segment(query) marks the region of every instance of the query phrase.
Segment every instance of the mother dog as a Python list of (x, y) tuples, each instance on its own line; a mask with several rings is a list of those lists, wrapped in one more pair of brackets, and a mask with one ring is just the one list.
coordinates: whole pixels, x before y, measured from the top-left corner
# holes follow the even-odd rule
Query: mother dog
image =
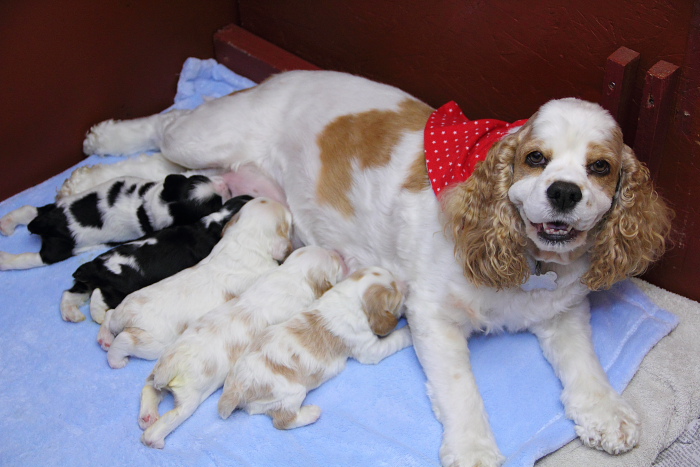
[[(488, 120), (471, 128), (469, 122), (451, 124), (451, 107), (434, 114), (430, 107), (398, 89), (347, 74), (324, 71), (293, 71), (274, 76), (259, 86), (205, 103), (195, 110), (177, 110), (136, 120), (103, 122), (92, 128), (84, 143), (85, 153), (116, 154), (159, 149), (168, 160), (192, 169), (219, 168), (229, 172), (230, 187), (243, 180), (278, 193), (292, 210), (298, 241), (339, 251), (351, 270), (377, 265), (388, 269), (410, 286), (406, 306), (416, 351), (428, 379), (428, 391), (436, 415), (445, 428), (440, 457), (445, 466), (492, 466), (503, 461), (490, 427), (470, 366), (467, 337), (474, 332), (531, 330), (536, 336), (563, 385), (562, 401), (584, 444), (615, 454), (629, 450), (639, 441), (639, 420), (632, 407), (613, 390), (594, 352), (590, 335), (588, 293), (641, 272), (663, 252), (672, 214), (652, 189), (648, 172), (624, 143), (617, 123), (600, 106), (575, 99), (561, 99), (544, 104), (527, 122), (512, 126)], [(492, 134), (502, 137), (466, 181), (454, 181), (448, 167), (467, 165), (460, 157), (439, 151), (461, 152), (461, 139), (476, 135), (475, 146), (482, 145), (481, 132)]]

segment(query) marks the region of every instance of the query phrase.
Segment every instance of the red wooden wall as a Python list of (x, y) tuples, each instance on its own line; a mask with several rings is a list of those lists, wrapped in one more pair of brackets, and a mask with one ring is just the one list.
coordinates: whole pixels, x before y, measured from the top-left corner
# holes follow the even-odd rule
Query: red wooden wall
[(228, 0), (61, 0), (2, 0), (0, 4), (0, 167), (0, 201), (61, 171), (83, 158), (81, 145), (84, 134), (91, 125), (107, 118), (128, 118), (158, 112), (172, 103), (179, 71), (186, 57), (212, 58), (213, 54), (212, 36), (216, 30), (235, 20), (235, 2)]

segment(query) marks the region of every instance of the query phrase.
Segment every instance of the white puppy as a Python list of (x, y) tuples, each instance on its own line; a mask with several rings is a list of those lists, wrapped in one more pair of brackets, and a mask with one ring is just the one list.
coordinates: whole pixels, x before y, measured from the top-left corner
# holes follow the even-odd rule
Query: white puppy
[(221, 239), (208, 256), (194, 267), (181, 271), (175, 275), (128, 295), (116, 309), (107, 311), (97, 340), (104, 348), (108, 348), (108, 362), (112, 368), (120, 368), (126, 365), (130, 354), (145, 359), (155, 359), (159, 357), (167, 345), (174, 341), (190, 324), (208, 311), (237, 296), (245, 290), (261, 275), (278, 266), (278, 262), (284, 259), (290, 251), (291, 216), (288, 210), (278, 203), (264, 198), (257, 198), (247, 203), (228, 224)]
[(384, 269), (372, 267), (360, 270), (328, 291), (305, 312), (287, 321), (268, 328), (233, 367), (226, 379), (223, 393), (218, 405), (220, 415), (225, 419), (239, 406), (251, 414), (265, 413), (273, 418), (274, 426), (279, 429), (290, 429), (313, 423), (320, 417), (321, 409), (314, 405), (302, 405), (307, 393), (338, 374), (345, 368), (347, 359), (351, 356), (362, 363), (374, 364), (412, 344), (408, 327), (404, 327), (390, 334), (400, 319), (404, 295), (393, 275)]
[[(143, 389), (139, 423), (145, 431), (141, 440), (149, 447), (164, 448), (164, 438), (192, 414), (205, 399), (223, 385), (232, 363), (267, 326), (284, 321), (304, 309), (340, 279), (344, 269), (342, 261), (336, 253), (317, 247), (304, 247), (292, 253), (282, 266), (265, 274), (238, 298), (212, 310), (187, 329), (162, 355)], [(164, 390), (173, 392), (176, 407), (159, 418), (158, 409)]]

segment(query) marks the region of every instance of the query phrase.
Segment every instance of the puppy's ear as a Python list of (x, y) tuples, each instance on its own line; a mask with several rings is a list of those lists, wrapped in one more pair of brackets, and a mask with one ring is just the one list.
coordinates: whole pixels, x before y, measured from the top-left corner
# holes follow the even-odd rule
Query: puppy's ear
[(172, 202), (182, 198), (182, 196), (186, 187), (187, 177), (180, 174), (170, 174), (163, 180), (163, 188), (161, 194), (161, 199), (165, 202)]
[(397, 288), (388, 288), (378, 284), (372, 284), (365, 292), (363, 296), (363, 307), (373, 333), (379, 336), (384, 336), (388, 334), (395, 328), (398, 323), (398, 310), (402, 303), (403, 299), (402, 295)]
[(607, 289), (617, 282), (631, 276), (643, 273), (650, 264), (662, 255), (666, 247), (666, 242), (671, 230), (671, 223), (674, 213), (659, 196), (653, 188), (649, 172), (645, 165), (637, 160), (631, 148), (625, 145), (623, 150), (621, 174), (617, 193), (610, 210), (599, 224), (595, 236), (595, 242), (591, 250), (591, 267), (582, 278), (582, 282), (592, 290)]
[(530, 272), (525, 255), (526, 238), (522, 219), (517, 210), (508, 197), (508, 191), (512, 185), (515, 152), (524, 134), (529, 131), (527, 125), (516, 133), (505, 137), (491, 148), (486, 159), (477, 165), (475, 170), (468, 180), (447, 190), (441, 199), (442, 209), (446, 219), (445, 228), (452, 234), (455, 244), (455, 257), (462, 263), (465, 276), (477, 286), (486, 286), (501, 289), (518, 286), (525, 282)]
[(315, 270), (309, 271), (307, 280), (314, 294), (315, 298), (319, 298), (328, 290), (334, 286), (329, 279)]

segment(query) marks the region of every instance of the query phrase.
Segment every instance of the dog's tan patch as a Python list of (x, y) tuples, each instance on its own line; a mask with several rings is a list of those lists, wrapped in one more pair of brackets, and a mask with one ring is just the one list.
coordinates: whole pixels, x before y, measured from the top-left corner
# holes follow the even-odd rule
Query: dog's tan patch
[(185, 322), (179, 322), (177, 326), (177, 333), (180, 334), (184, 333), (188, 328), (189, 327), (189, 323)]
[(276, 231), (277, 235), (283, 238), (285, 238), (289, 237), (291, 225), (285, 220), (284, 221), (279, 223)]
[(616, 191), (619, 178), (622, 161), (622, 140), (620, 134), (620, 141), (612, 141), (607, 144), (593, 143), (589, 144), (586, 157), (586, 164), (588, 168), (599, 161), (603, 161), (609, 163), (609, 171), (605, 174), (597, 174), (589, 170), (589, 179), (594, 181), (600, 186), (604, 193), (612, 199)]
[(215, 361), (208, 359), (206, 359), (203, 363), (201, 368), (202, 368), (203, 375), (207, 378), (211, 378), (216, 374), (218, 367)]
[(266, 366), (271, 372), (281, 376), (292, 382), (299, 382), (299, 375), (296, 370), (288, 366), (280, 364), (271, 360), (269, 357), (265, 357), (264, 360)]
[(361, 270), (360, 270), (353, 272), (349, 277), (349, 279), (356, 281), (360, 281), (365, 275), (365, 272)]
[(392, 151), (406, 131), (419, 131), (423, 129), (432, 111), (430, 107), (419, 101), (412, 99), (406, 99), (400, 103), (398, 111), (372, 110), (366, 112), (341, 116), (327, 125), (318, 137), (317, 142), (320, 149), (321, 168), (317, 188), (317, 196), (320, 203), (332, 206), (346, 217), (353, 217), (354, 209), (348, 195), (353, 183), (353, 165), (357, 165), (360, 170), (382, 167), (390, 163)]
[(365, 292), (363, 297), (364, 309), (369, 322), (370, 327), (375, 334), (381, 336), (387, 335), (395, 328), (398, 323), (398, 319), (393, 312), (397, 310), (400, 306), (402, 301), (402, 296), (399, 290), (387, 288), (378, 284), (372, 284)]
[(230, 342), (226, 344), (226, 353), (228, 358), (230, 362), (234, 362), (238, 360), (243, 350), (243, 346), (235, 344)]
[(302, 326), (290, 326), (290, 332), (308, 352), (320, 361), (327, 361), (337, 355), (342, 355), (347, 353), (348, 349), (342, 339), (331, 332), (325, 325), (325, 321), (318, 312), (304, 312), (302, 315), (304, 322)]
[(425, 158), (425, 152), (420, 152), (409, 168), (408, 175), (402, 186), (403, 189), (416, 193), (417, 193), (430, 188), (430, 181), (428, 175)]

